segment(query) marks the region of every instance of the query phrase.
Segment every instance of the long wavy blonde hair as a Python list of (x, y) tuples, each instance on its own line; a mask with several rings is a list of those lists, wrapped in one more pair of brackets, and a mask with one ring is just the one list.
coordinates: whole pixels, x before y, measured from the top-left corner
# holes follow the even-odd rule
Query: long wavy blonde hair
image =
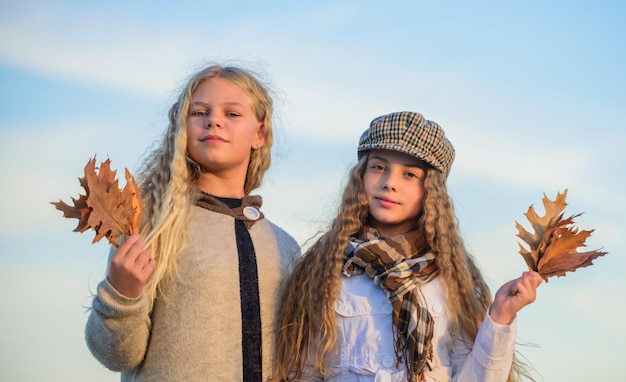
[(263, 177), (271, 162), (271, 149), (273, 142), (272, 123), (273, 103), (267, 88), (249, 71), (233, 66), (211, 65), (199, 71), (189, 79), (176, 101), (169, 110), (169, 125), (159, 146), (147, 156), (136, 176), (144, 207), (144, 217), (141, 233), (146, 243), (146, 248), (156, 261), (156, 268), (148, 280), (145, 291), (153, 300), (159, 292), (160, 282), (164, 277), (175, 274), (175, 260), (186, 248), (187, 228), (188, 218), (197, 193), (196, 183), (200, 175), (200, 166), (187, 153), (187, 142), (186, 121), (192, 95), (199, 85), (206, 81), (217, 77), (226, 79), (244, 90), (249, 97), (257, 120), (263, 123), (266, 135), (265, 143), (260, 149), (252, 150), (244, 185), (244, 191), (246, 195), (261, 185)]
[[(324, 374), (326, 370), (326, 363), (334, 351), (337, 337), (335, 307), (340, 283), (340, 275), (344, 260), (344, 255), (350, 236), (357, 236), (365, 229), (369, 206), (366, 199), (363, 180), (368, 155), (364, 155), (350, 171), (336, 217), (332, 222), (329, 230), (315, 242), (298, 262), (288, 281), (281, 305), (276, 358), (277, 364), (277, 373), (272, 380), (277, 381), (298, 380), (302, 375), (308, 357), (315, 359), (314, 368)], [(461, 330), (471, 338), (475, 338), (488, 306), (492, 301), (489, 289), (471, 255), (466, 251), (458, 230), (458, 223), (454, 213), (452, 201), (447, 192), (445, 175), (433, 168), (428, 166), (425, 181), (425, 196), (423, 212), (418, 219), (418, 227), (423, 230), (429, 246), (436, 255), (436, 262), (447, 289), (448, 305), (451, 313), (453, 329)], [(508, 380), (515, 380), (512, 372)]]

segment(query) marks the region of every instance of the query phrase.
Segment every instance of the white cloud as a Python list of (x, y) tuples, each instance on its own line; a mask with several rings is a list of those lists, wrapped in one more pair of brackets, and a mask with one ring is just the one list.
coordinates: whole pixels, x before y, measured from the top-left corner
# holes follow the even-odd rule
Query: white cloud
[(159, 32), (139, 29), (132, 31), (113, 28), (109, 25), (86, 25), (67, 24), (62, 28), (52, 20), (43, 19), (37, 11), (30, 15), (31, 20), (15, 19), (4, 19), (0, 26), (0, 35), (2, 39), (0, 46), (0, 59), (10, 64), (34, 71), (80, 83), (87, 83), (107, 88), (114, 88), (152, 97), (167, 94), (179, 78), (174, 75), (180, 71), (181, 62), (185, 60), (179, 56), (185, 40), (182, 36), (173, 37), (159, 36)]

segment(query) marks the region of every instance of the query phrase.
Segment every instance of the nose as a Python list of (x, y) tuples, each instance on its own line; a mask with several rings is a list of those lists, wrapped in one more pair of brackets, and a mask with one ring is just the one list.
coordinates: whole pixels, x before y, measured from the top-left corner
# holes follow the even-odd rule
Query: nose
[(382, 186), (384, 190), (389, 190), (396, 191), (396, 181), (395, 176), (393, 172), (390, 171), (385, 173), (383, 177), (381, 179)]
[(216, 127), (218, 128), (222, 126), (219, 116), (216, 115), (216, 113), (211, 113), (207, 116), (206, 121), (206, 128)]

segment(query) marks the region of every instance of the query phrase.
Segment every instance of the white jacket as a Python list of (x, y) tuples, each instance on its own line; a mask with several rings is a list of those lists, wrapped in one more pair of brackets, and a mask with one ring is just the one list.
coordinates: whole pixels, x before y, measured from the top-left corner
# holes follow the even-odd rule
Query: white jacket
[[(382, 289), (373, 283), (366, 274), (342, 277), (342, 285), (336, 306), (337, 320), (337, 345), (339, 350), (330, 363), (329, 372), (325, 380), (322, 376), (309, 373), (304, 380), (324, 381), (393, 382), (407, 381), (405, 362), (400, 362), (397, 368), (393, 342), (392, 309)], [(446, 307), (445, 288), (440, 277), (436, 278), (420, 288), (434, 321), (433, 348), (435, 352), (433, 361), (430, 365), (432, 370), (425, 373), (427, 381), (472, 381), (487, 382), (506, 381), (511, 367), (516, 337), (516, 320), (510, 325), (501, 325), (494, 323), (488, 315), (482, 323), (475, 342), (471, 340), (464, 342), (460, 335), (455, 335), (449, 330), (450, 318)], [(313, 370), (309, 364), (308, 371)]]

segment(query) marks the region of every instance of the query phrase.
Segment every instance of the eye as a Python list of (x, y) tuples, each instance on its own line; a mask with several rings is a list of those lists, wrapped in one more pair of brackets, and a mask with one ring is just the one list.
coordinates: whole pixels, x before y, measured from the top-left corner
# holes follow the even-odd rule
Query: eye
[(241, 116), (241, 113), (233, 111), (228, 111), (224, 114), (227, 116), (232, 117), (236, 117)]
[(380, 164), (373, 164), (369, 166), (370, 170), (374, 172), (384, 172), (386, 168), (385, 167), (384, 165)]
[(406, 172), (405, 172), (404, 176), (411, 179), (422, 179), (424, 174), (420, 171), (408, 171)]
[(199, 109), (195, 109), (197, 110), (191, 110), (189, 114), (191, 116), (205, 116), (208, 114), (207, 111)]
[(411, 172), (407, 172), (406, 174), (405, 172), (405, 176), (409, 178), (416, 178), (414, 179), (420, 178), (417, 175), (417, 174)]

